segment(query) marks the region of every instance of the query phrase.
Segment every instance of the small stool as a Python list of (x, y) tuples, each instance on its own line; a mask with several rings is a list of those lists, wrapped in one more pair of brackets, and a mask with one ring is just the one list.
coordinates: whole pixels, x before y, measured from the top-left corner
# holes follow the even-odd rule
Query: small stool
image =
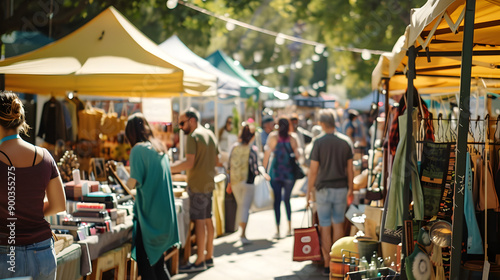
[(131, 244), (125, 244), (124, 246), (117, 248), (105, 253), (97, 259), (92, 261), (93, 272), (89, 277), (90, 280), (102, 280), (104, 272), (114, 269), (114, 280), (126, 280), (126, 262), (127, 254), (130, 250)]
[(178, 274), (179, 264), (179, 249), (176, 247), (172, 247), (172, 248), (165, 252), (164, 255), (164, 260), (165, 262), (171, 259), (171, 268), (170, 273), (171, 275), (175, 275)]
[(192, 246), (197, 244), (196, 243), (195, 226), (195, 222), (191, 219), (189, 226), (189, 228), (186, 240), (184, 244), (183, 257), (183, 264), (187, 264), (192, 253)]
[(131, 280), (137, 280), (141, 278), (138, 275), (138, 269), (137, 262), (131, 258), (131, 250), (128, 250), (127, 254), (126, 265), (126, 279)]

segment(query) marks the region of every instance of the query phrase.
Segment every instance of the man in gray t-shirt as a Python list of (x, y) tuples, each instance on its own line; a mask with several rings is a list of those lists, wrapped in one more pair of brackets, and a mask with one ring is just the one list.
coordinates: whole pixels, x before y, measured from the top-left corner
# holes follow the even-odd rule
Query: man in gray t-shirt
[[(308, 187), (306, 196), (307, 202), (316, 200), (322, 248), (322, 253), (325, 261), (324, 274), (329, 273), (330, 248), (338, 239), (344, 236), (344, 216), (347, 205), (347, 200), (353, 196), (353, 153), (350, 144), (344, 139), (335, 134), (335, 120), (334, 115), (331, 109), (324, 109), (319, 111), (319, 122), (325, 135), (315, 140), (310, 157), (310, 166), (308, 176)], [(332, 236), (332, 224), (333, 226), (333, 239)]]

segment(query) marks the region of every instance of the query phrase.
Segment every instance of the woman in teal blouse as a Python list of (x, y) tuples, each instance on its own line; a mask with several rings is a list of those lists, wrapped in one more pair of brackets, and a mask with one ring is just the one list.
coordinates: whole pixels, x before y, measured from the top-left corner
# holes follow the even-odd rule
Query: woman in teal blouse
[(139, 272), (143, 279), (170, 279), (169, 274), (164, 265), (163, 253), (179, 243), (178, 225), (176, 216), (169, 160), (165, 146), (160, 142), (153, 138), (153, 134), (147, 121), (142, 114), (136, 113), (129, 117), (125, 130), (126, 136), (132, 147), (130, 158), (131, 179), (127, 185), (135, 185), (137, 192), (134, 207), (134, 223), (132, 257), (137, 261)]

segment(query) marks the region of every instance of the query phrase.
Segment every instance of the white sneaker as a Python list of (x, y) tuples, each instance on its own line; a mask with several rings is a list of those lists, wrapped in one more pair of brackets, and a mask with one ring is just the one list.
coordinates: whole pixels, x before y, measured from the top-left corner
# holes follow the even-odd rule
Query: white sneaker
[(242, 245), (247, 245), (252, 243), (251, 241), (244, 237), (240, 237), (240, 242), (241, 240)]

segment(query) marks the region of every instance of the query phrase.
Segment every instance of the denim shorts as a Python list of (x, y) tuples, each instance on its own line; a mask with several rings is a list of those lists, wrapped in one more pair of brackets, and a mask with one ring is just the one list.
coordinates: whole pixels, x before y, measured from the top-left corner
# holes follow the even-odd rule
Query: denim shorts
[(190, 206), (190, 220), (202, 220), (212, 218), (212, 192), (206, 193), (197, 193), (191, 192), (188, 187), (188, 191)]
[(52, 280), (56, 279), (57, 266), (57, 262), (54, 247), (54, 243), (52, 238), (40, 242), (24, 246), (14, 246), (16, 250), (11, 252), (11, 246), (0, 246), (0, 279), (27, 276), (31, 276), (35, 280)]
[(332, 218), (334, 224), (338, 224), (344, 222), (345, 213), (347, 206), (347, 188), (324, 188), (316, 191), (316, 199), (317, 209), (319, 221), (320, 226), (324, 227), (331, 226), (332, 222)]

